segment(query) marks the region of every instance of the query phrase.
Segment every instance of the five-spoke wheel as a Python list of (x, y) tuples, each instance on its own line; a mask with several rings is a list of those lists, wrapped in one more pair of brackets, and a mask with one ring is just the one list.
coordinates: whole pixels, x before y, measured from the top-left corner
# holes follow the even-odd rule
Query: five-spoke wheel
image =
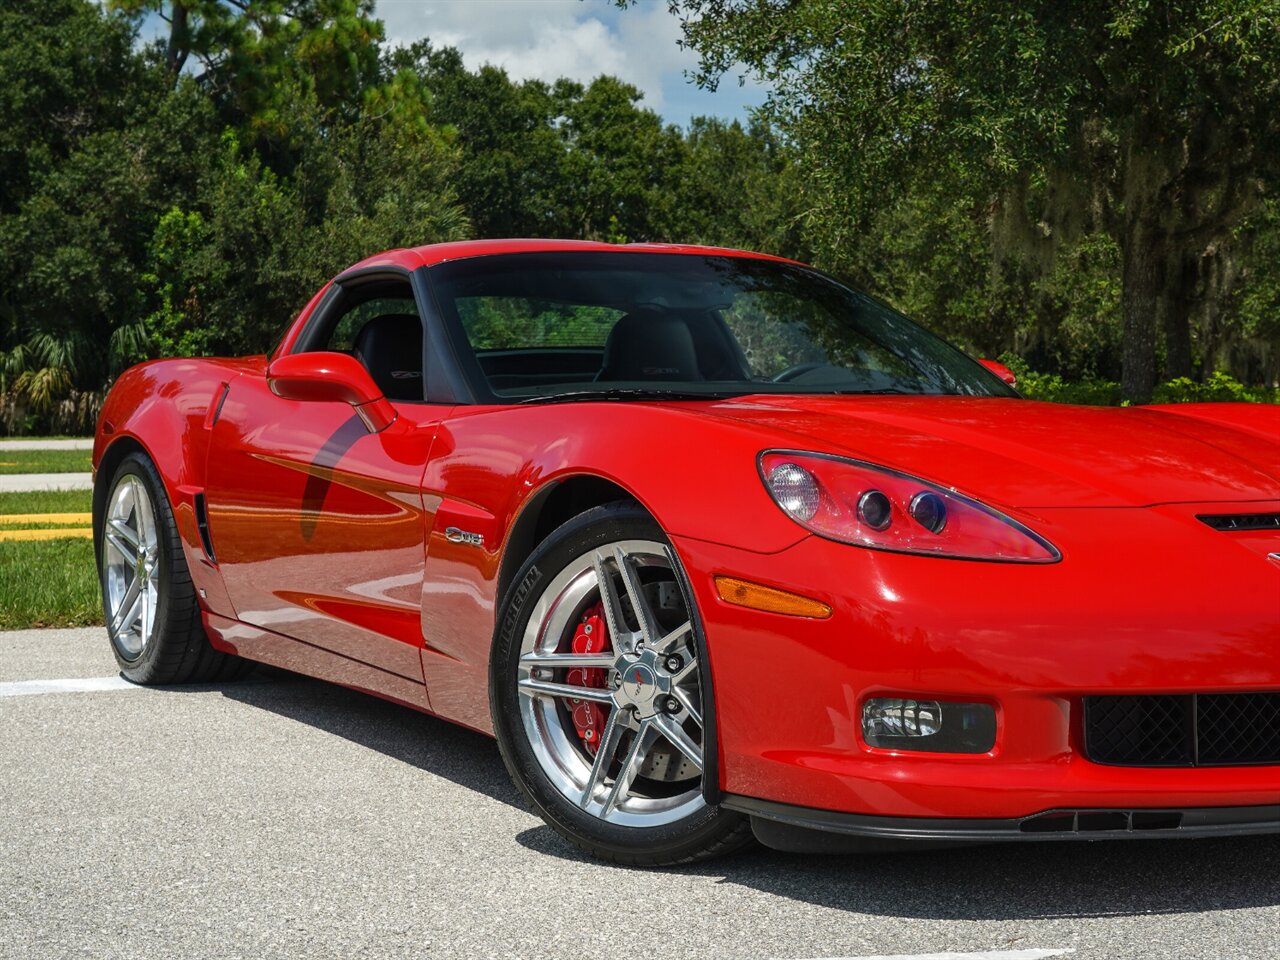
[(705, 802), (704, 782), (707, 747), (697, 621), (673, 551), (651, 518), (633, 504), (614, 504), (591, 511), (565, 525), (536, 550), (506, 601), (495, 651), (493, 684), (495, 724), (509, 769), (554, 828), (600, 856), (632, 863), (675, 863), (719, 852), (746, 839), (744, 821)]
[(104, 518), (102, 562), (105, 610), (110, 638), (125, 660), (138, 660), (152, 637), (160, 595), (159, 546), (154, 508), (150, 497), (137, 474), (127, 473), (121, 476), (109, 496)]
[[(682, 818), (702, 804), (701, 780), (703, 761), (698, 664), (692, 624), (675, 580), (669, 547), (652, 541), (626, 541), (585, 552), (556, 575), (524, 632), (517, 680), (524, 730), (554, 785), (569, 799), (607, 822), (647, 826)], [(607, 649), (597, 653), (575, 653), (570, 649), (575, 627), (598, 603), (607, 625)], [(598, 704), (605, 715), (602, 731), (586, 740), (566, 718), (583, 701)], [(602, 676), (603, 685), (589, 685), (591, 670)]]
[(151, 460), (139, 450), (123, 456), (111, 471), (100, 470), (95, 501), (97, 514), (96, 543), (107, 630), (118, 665), (127, 678), (138, 683), (176, 683), (234, 679), (250, 667), (249, 661), (215, 650), (204, 633), (200, 608), (164, 483)]

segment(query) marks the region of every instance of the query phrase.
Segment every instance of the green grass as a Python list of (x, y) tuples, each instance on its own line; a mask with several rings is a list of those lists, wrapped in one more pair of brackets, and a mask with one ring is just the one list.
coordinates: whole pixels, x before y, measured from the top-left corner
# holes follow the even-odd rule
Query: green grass
[(92, 541), (87, 539), (60, 539), (39, 541), (0, 541), (0, 629), (91, 625), (102, 624), (103, 618)]
[(0, 493), (0, 514), (86, 513), (91, 511), (92, 499), (92, 490), (73, 490), (71, 491), (41, 491)]
[(20, 474), (90, 472), (92, 450), (7, 450), (0, 446), (0, 474)]
[[(102, 613), (92, 540), (64, 538), (38, 541), (0, 541), (0, 629), (58, 626), (94, 625), (102, 623)], [(91, 490), (75, 491), (43, 491), (0, 494), (0, 514), (88, 513), (91, 509)], [(43, 524), (28, 524), (27, 528), (47, 526)]]

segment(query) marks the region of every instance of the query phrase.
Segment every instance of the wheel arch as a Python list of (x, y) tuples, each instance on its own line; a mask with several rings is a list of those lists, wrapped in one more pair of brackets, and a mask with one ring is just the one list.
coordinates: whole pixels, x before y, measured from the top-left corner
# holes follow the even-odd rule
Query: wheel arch
[(623, 499), (644, 506), (636, 495), (614, 481), (596, 474), (582, 473), (550, 480), (528, 497), (516, 516), (507, 535), (500, 563), (495, 602), (500, 605), (516, 574), (536, 548), (557, 528), (577, 516), (595, 507)]
[[(617, 501), (628, 501), (648, 513), (662, 529), (661, 521), (650, 507), (632, 492), (615, 481), (594, 473), (580, 473), (548, 481), (527, 499), (512, 524), (504, 546), (495, 593), (495, 608), (499, 610), (516, 575), (540, 544), (559, 527), (593, 508)], [(718, 804), (722, 794), (719, 779), (719, 760), (716, 697), (704, 621), (696, 603), (694, 591), (683, 563), (676, 556), (674, 572), (688, 600), (700, 665), (700, 684), (703, 700), (704, 724), (704, 759), (709, 773), (703, 776), (703, 795), (708, 804)], [(501, 622), (495, 617), (494, 640)]]
[(112, 479), (120, 465), (131, 453), (142, 453), (154, 462), (154, 458), (141, 441), (129, 434), (123, 434), (113, 439), (105, 448), (98, 463), (94, 480), (91, 511), (94, 535), (95, 563), (100, 566), (102, 561), (101, 553), (102, 543), (101, 523)]

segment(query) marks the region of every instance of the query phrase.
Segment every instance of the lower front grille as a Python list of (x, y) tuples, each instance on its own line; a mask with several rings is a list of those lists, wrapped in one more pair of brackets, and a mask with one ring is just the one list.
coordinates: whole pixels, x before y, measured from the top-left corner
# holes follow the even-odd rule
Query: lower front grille
[(1084, 698), (1084, 732), (1086, 756), (1095, 763), (1126, 766), (1175, 767), (1280, 764), (1280, 692), (1172, 695), (1093, 696)]

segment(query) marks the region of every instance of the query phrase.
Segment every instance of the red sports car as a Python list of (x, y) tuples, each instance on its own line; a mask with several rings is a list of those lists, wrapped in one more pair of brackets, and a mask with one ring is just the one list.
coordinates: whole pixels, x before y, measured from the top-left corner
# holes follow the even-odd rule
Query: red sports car
[(598, 856), (633, 864), (673, 864), (728, 851), (754, 835), (777, 849), (828, 850), (914, 838), (931, 842), (1218, 835), (1280, 831), (1280, 407), (1226, 404), (1110, 409), (1071, 407), (1021, 400), (1000, 365), (977, 363), (881, 304), (803, 265), (755, 254), (699, 247), (486, 240), (390, 251), (343, 272), (312, 299), (268, 358), (159, 360), (126, 371), (107, 397), (94, 446), (96, 540), (110, 639), (124, 675), (140, 684), (227, 680), (256, 660), (353, 687), (494, 735), (515, 783), (553, 828)]

